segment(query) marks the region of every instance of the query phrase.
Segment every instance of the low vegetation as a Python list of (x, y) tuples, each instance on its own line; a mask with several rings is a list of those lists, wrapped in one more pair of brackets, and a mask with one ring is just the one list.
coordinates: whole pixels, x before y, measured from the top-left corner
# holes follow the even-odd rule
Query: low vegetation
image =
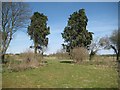
[(45, 61), (49, 62), (44, 66), (32, 69), (23, 70), (19, 72), (16, 72), (8, 70), (6, 66), (3, 67), (3, 75), (2, 73), (3, 81), (3, 88), (28, 88), (26, 87), (31, 88), (117, 88), (118, 86), (117, 80), (118, 80), (117, 68), (115, 67), (117, 66), (115, 60), (111, 57), (100, 56), (96, 56), (93, 61), (86, 60), (88, 61), (83, 60), (83, 63), (77, 64), (73, 63), (69, 63), (63, 62), (65, 63), (60, 63), (60, 60), (64, 60), (65, 61), (69, 59), (59, 59), (55, 57), (43, 57)]
[(88, 49), (86, 49), (83, 47), (76, 47), (78, 48), (74, 48), (72, 51), (72, 57), (76, 63), (80, 63), (84, 60), (88, 60), (89, 54), (87, 50)]
[(42, 56), (38, 54), (34, 54), (32, 51), (28, 50), (23, 53), (19, 55), (9, 55), (11, 56), (7, 55), (7, 59), (6, 57), (7, 61), (10, 61), (5, 65), (3, 66), (7, 67), (8, 70), (12, 72), (14, 71), (15, 72), (21, 71), (32, 68), (37, 68), (41, 65), (43, 64), (41, 64), (42, 60)]

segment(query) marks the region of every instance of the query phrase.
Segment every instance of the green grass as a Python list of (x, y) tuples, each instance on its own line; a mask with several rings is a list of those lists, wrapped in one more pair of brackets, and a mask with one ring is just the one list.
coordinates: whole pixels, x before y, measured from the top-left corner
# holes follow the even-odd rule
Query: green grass
[(32, 69), (20, 72), (11, 72), (11, 73), (7, 71), (3, 72), (2, 76), (3, 80), (2, 82), (3, 84), (3, 88), (18, 88), (16, 87), (25, 88), (27, 87), (32, 88), (117, 88), (118, 84), (117, 83), (117, 73), (115, 69), (114, 68), (106, 67), (91, 65), (82, 65), (66, 63), (61, 63), (57, 60), (52, 60), (52, 58), (49, 60), (48, 58), (48, 65), (34, 69)]

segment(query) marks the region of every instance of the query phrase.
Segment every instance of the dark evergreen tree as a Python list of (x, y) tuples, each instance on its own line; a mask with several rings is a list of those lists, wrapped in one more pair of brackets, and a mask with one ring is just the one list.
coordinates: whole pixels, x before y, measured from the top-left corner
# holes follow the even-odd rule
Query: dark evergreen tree
[(37, 50), (40, 49), (42, 54), (43, 54), (42, 50), (43, 51), (42, 49), (45, 47), (47, 47), (48, 43), (48, 39), (47, 35), (51, 34), (50, 33), (50, 27), (47, 27), (47, 22), (48, 20), (47, 15), (46, 17), (43, 13), (35, 12), (33, 16), (31, 18), (31, 23), (29, 27), (28, 25), (28, 33), (30, 36), (30, 37), (34, 42), (34, 52), (37, 53)]
[(70, 53), (73, 48), (76, 47), (84, 47), (89, 48), (87, 47), (91, 44), (92, 36), (93, 33), (92, 32), (88, 32), (88, 30), (86, 28), (88, 20), (88, 19), (87, 17), (84, 9), (80, 9), (80, 10), (75, 12), (71, 15), (70, 15), (67, 26), (64, 28), (64, 33), (63, 31), (62, 36), (64, 40), (65, 44), (61, 44), (63, 45), (63, 49), (64, 47), (68, 53), (69, 52)]

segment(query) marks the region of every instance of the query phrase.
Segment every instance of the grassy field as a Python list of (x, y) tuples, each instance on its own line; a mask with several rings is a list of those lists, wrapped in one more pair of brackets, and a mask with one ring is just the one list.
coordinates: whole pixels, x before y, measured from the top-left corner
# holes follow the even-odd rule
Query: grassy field
[(118, 87), (117, 80), (118, 79), (116, 69), (112, 67), (99, 66), (87, 64), (86, 65), (82, 64), (78, 65), (79, 64), (64, 63), (60, 63), (58, 59), (57, 61), (55, 58), (46, 58), (48, 62), (48, 64), (42, 67), (37, 68), (19, 72), (9, 72), (7, 71), (3, 72), (2, 76), (3, 80), (2, 83), (3, 88), (28, 88), (26, 87), (31, 88), (116, 88)]

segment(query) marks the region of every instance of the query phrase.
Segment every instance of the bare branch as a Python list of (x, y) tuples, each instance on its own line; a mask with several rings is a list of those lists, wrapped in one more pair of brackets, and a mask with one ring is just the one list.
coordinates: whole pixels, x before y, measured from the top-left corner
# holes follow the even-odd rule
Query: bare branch
[(2, 5), (2, 29), (1, 33), (3, 34), (2, 37), (2, 54), (5, 54), (6, 51), (9, 46), (10, 43), (12, 39), (14, 33), (21, 28), (23, 28), (27, 24), (30, 17), (30, 11), (26, 4), (27, 3), (19, 2), (3, 2)]

